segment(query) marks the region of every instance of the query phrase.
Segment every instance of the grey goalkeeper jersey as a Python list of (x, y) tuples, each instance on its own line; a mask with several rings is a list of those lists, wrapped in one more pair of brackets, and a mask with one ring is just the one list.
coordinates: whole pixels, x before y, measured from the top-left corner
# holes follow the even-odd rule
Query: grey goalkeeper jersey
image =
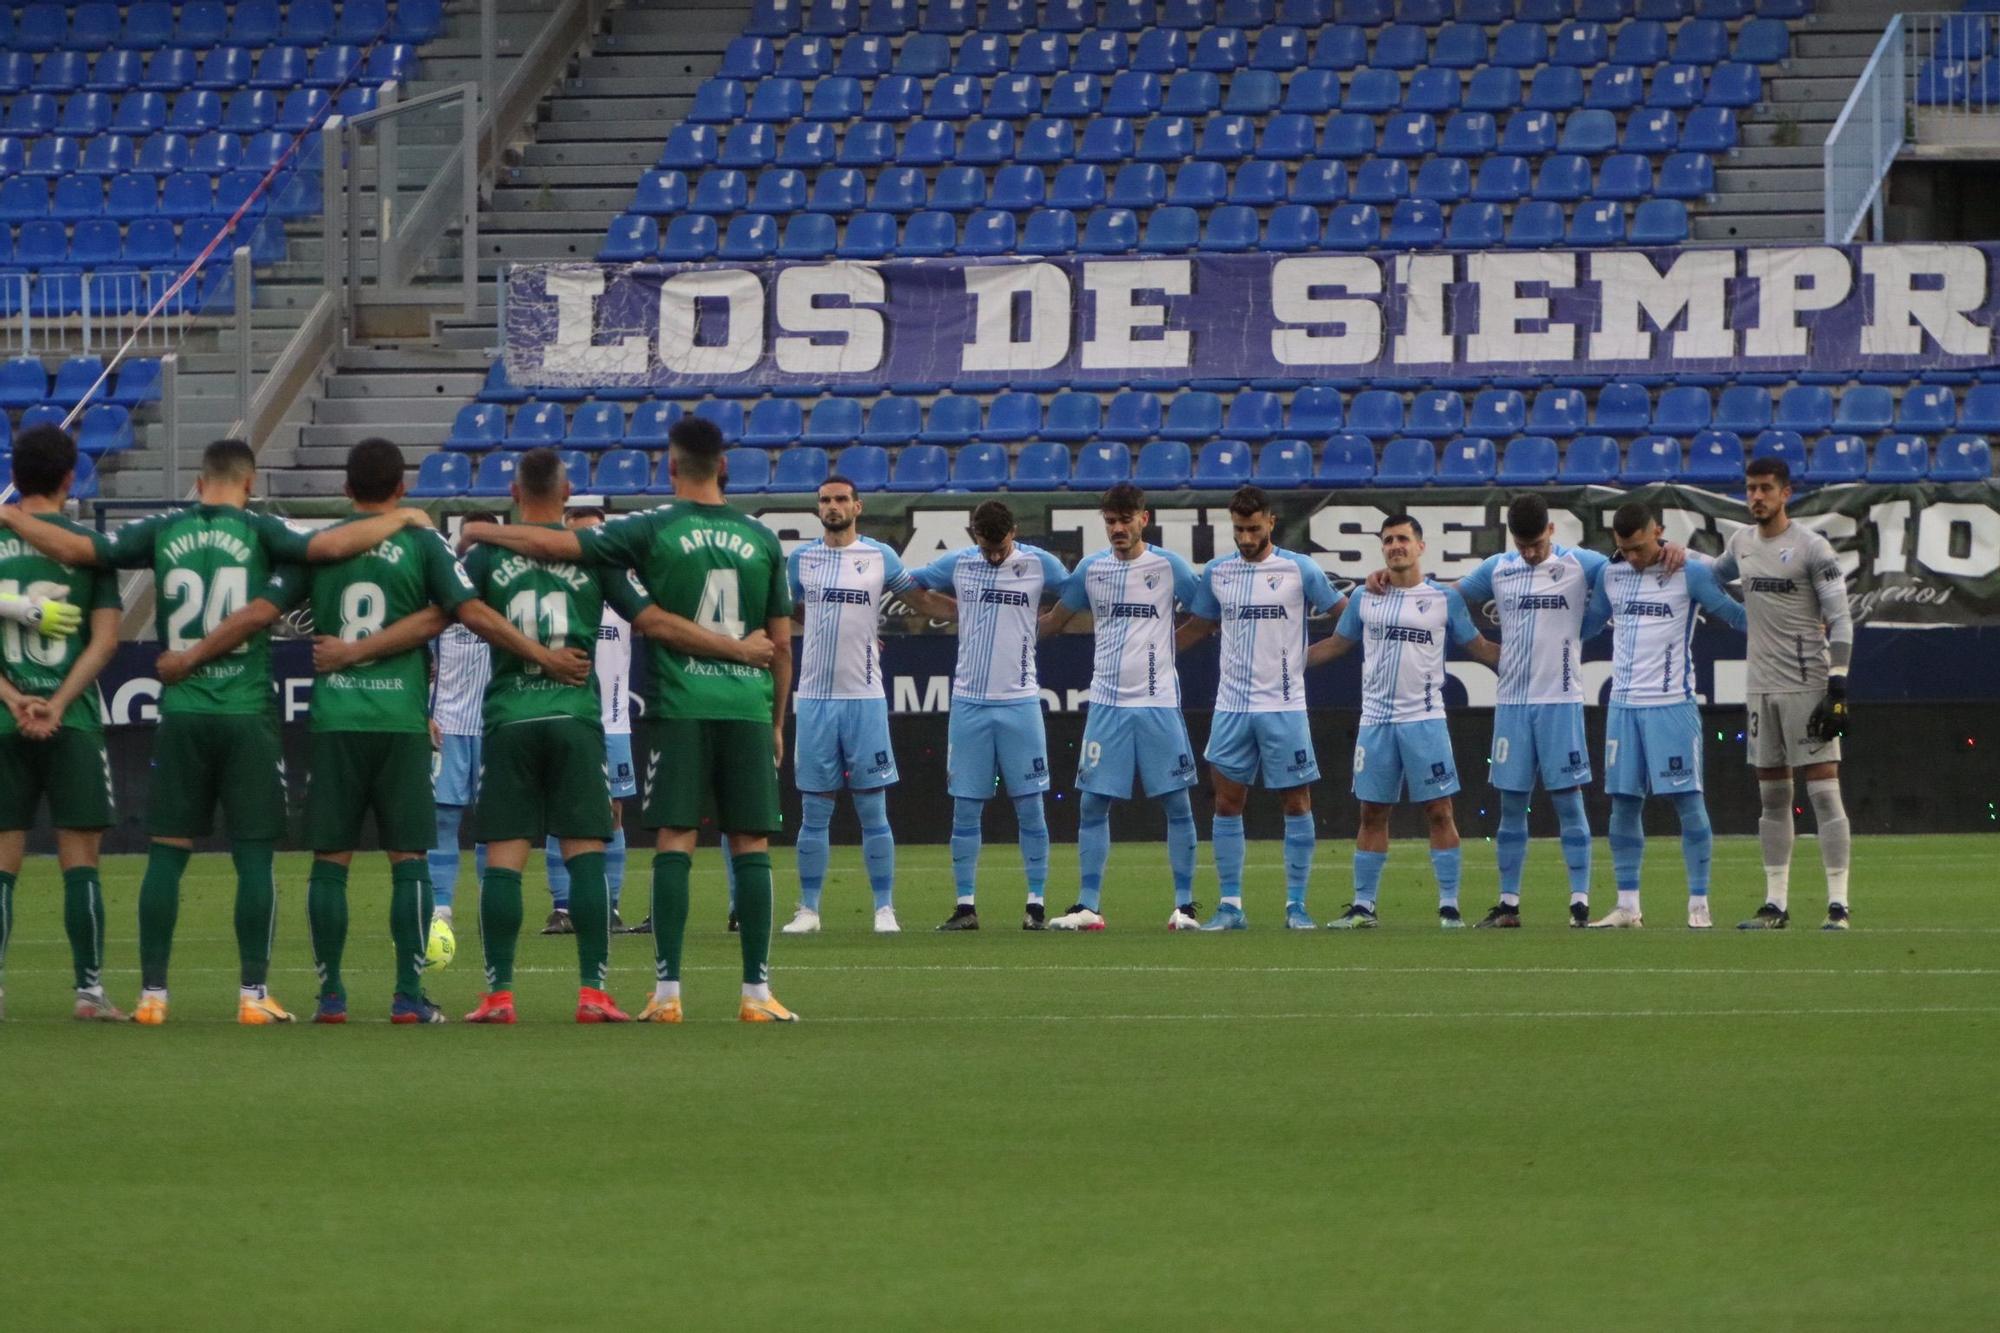
[(1850, 658), (1853, 634), (1845, 583), (1832, 547), (1822, 535), (1793, 522), (1777, 538), (1765, 540), (1754, 525), (1741, 528), (1730, 537), (1713, 570), (1723, 584), (1740, 579), (1748, 622), (1747, 691), (1754, 693), (1820, 692), (1825, 688), (1830, 656), (1844, 668)]

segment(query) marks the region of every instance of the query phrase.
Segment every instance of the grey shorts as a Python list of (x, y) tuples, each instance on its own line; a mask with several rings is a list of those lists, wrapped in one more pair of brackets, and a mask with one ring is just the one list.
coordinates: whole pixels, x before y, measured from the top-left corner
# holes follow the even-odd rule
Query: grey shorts
[(1809, 717), (1824, 698), (1824, 692), (1791, 692), (1777, 693), (1749, 693), (1746, 700), (1747, 713), (1746, 734), (1748, 764), (1758, 768), (1798, 768), (1816, 764), (1838, 762), (1841, 757), (1840, 741), (1817, 741), (1808, 735)]

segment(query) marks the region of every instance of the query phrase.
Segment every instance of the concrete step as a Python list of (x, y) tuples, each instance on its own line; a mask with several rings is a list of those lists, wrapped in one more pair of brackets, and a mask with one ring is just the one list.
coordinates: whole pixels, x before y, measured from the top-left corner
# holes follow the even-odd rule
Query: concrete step
[(483, 242), (488, 237), (531, 235), (549, 232), (571, 233), (590, 232), (601, 237), (613, 220), (623, 211), (622, 206), (617, 208), (546, 210), (523, 210), (495, 211), (482, 214), (480, 221)]
[(490, 219), (509, 213), (556, 213), (573, 210), (621, 213), (633, 194), (632, 187), (601, 188), (504, 186), (495, 190), (489, 204), (490, 211), (481, 214), (481, 229), (486, 230)]
[(605, 143), (533, 143), (523, 151), (523, 168), (601, 166), (650, 167), (657, 161), (669, 127), (662, 125), (654, 139), (648, 142), (632, 141)]
[(1717, 171), (1717, 194), (1728, 197), (1728, 202), (1734, 204), (1748, 198), (1770, 195), (1808, 194), (1816, 200), (1821, 196), (1821, 171), (1814, 167), (1766, 167), (1755, 169), (1739, 169), (1732, 164)]
[(405, 374), (426, 376), (448, 371), (476, 371), (482, 380), (490, 359), (443, 349), (423, 343), (360, 346), (344, 349), (335, 355), (335, 365), (338, 370), (360, 372), (352, 375), (341, 375), (329, 381), (330, 392), (341, 386), (364, 386), (383, 380), (392, 382)]
[[(343, 451), (362, 440), (384, 434), (384, 426), (379, 424), (359, 425), (350, 424), (330, 425), (313, 424), (301, 428), (301, 446), (328, 448)], [(398, 432), (397, 443), (407, 446), (414, 445), (437, 446), (449, 435), (449, 421), (432, 425), (414, 426)], [(343, 454), (326, 460), (323, 465), (337, 465)]]
[[(429, 426), (449, 426), (463, 402), (460, 398), (440, 396), (426, 398), (325, 397), (316, 402), (314, 425)], [(476, 382), (468, 391), (468, 395), (478, 392)]]
[(629, 142), (649, 144), (654, 157), (666, 138), (666, 131), (662, 126), (677, 123), (682, 115), (677, 115), (664, 121), (655, 119), (606, 120), (602, 121), (576, 120), (543, 123), (536, 128), (536, 142), (549, 145), (577, 143)]
[(498, 273), (500, 263), (594, 259), (602, 239), (602, 230), (593, 233), (577, 232), (520, 233), (480, 237), (480, 269), (482, 277), (489, 278)]
[(607, 163), (563, 164), (538, 163), (525, 165), (503, 173), (502, 184), (516, 188), (616, 188), (622, 186), (628, 190), (635, 186), (640, 176), (658, 160), (659, 148), (654, 146), (648, 151), (636, 154), (632, 160)]
[(1823, 224), (1820, 212), (1808, 214), (1792, 213), (1767, 215), (1747, 214), (1699, 214), (1692, 219), (1693, 236), (1697, 241), (1720, 242), (1817, 241), (1823, 236)]

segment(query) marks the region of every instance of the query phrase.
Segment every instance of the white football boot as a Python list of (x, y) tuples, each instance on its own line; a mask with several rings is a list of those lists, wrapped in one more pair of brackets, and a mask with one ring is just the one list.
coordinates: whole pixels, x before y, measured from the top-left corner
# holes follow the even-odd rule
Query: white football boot
[(877, 934), (899, 934), (901, 928), (892, 905), (875, 909), (873, 921), (873, 931)]
[(801, 906), (796, 910), (794, 917), (781, 928), (781, 933), (788, 935), (805, 935), (819, 932), (821, 928), (821, 918), (817, 912)]
[(1603, 917), (1589, 924), (1589, 929), (1643, 929), (1643, 917), (1639, 911), (1616, 906)]
[(1714, 928), (1708, 897), (1704, 896), (1690, 896), (1688, 908), (1688, 928), (1692, 930), (1706, 930)]
[(1078, 903), (1067, 913), (1050, 919), (1047, 923), (1047, 929), (1061, 931), (1103, 931), (1106, 927), (1105, 919), (1101, 914)]

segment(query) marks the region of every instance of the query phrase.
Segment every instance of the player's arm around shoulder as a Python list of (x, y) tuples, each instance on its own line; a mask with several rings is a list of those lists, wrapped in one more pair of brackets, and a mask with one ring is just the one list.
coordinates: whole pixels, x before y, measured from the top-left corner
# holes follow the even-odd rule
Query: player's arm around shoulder
[[(17, 505), (0, 506), (0, 526), (11, 531), (44, 556), (70, 566), (87, 567), (93, 566), (140, 567), (151, 563), (154, 537), (167, 515), (155, 515), (124, 526), (114, 538), (77, 530), (25, 511)], [(123, 562), (114, 558), (124, 553)]]
[(1700, 607), (1740, 632), (1747, 628), (1747, 614), (1743, 605), (1730, 596), (1718, 581), (1713, 563), (1697, 555), (1687, 563), (1684, 571), (1690, 596)]
[(1497, 667), (1501, 650), (1497, 643), (1481, 634), (1471, 619), (1466, 600), (1457, 588), (1440, 588), (1445, 596), (1449, 631), (1453, 640), (1467, 656), (1490, 667)]
[[(1089, 607), (1088, 577), (1091, 567), (1100, 556), (1094, 555), (1081, 561), (1075, 570), (1064, 576), (1056, 587), (1056, 602), (1039, 616), (1037, 623), (1038, 636), (1046, 636), (1060, 632), (1070, 624), (1078, 614), (1086, 612)], [(1045, 590), (1050, 586), (1045, 582)]]
[(1334, 633), (1309, 645), (1305, 659), (1306, 668), (1313, 668), (1336, 660), (1352, 650), (1361, 640), (1365, 631), (1362, 613), (1362, 595), (1357, 593), (1347, 598), (1339, 617)]

